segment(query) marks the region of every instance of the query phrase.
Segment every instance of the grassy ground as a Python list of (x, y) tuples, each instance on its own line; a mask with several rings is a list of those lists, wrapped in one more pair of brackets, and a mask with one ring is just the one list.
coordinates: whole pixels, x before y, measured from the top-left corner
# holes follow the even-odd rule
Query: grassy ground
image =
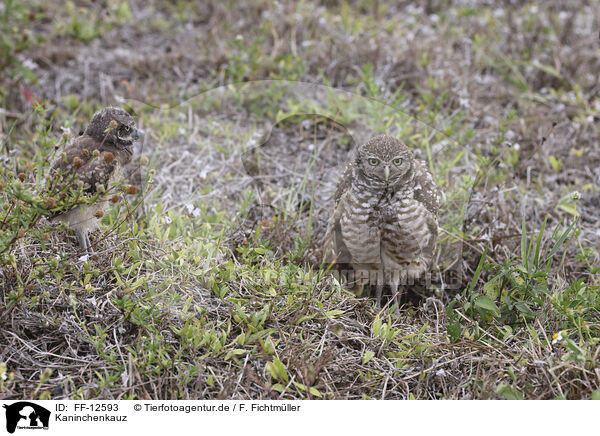
[[(600, 192), (598, 9), (584, 1), (511, 2), (503, 7), (489, 2), (436, 1), (402, 2), (394, 6), (375, 1), (336, 2), (153, 2), (109, 0), (102, 2), (4, 2), (0, 22), (0, 141), (3, 150), (0, 186), (0, 398), (312, 399), (507, 399), (600, 398), (599, 244)], [(337, 178), (354, 145), (381, 131), (403, 138), (429, 165), (446, 195), (432, 293), (380, 308), (370, 299), (356, 297), (332, 276), (319, 250)], [(140, 193), (120, 196), (104, 217), (102, 230), (93, 235), (98, 256), (82, 260), (73, 235), (49, 223), (44, 178), (57, 149), (83, 129), (94, 110), (107, 105), (130, 106), (146, 135), (128, 172)]]

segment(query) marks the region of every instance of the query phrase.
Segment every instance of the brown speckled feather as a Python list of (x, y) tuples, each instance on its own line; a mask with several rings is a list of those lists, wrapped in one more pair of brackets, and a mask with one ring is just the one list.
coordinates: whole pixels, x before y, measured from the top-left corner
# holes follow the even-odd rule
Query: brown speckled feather
[[(337, 263), (350, 263), (356, 273), (366, 274), (367, 279), (373, 285), (371, 272), (377, 273), (377, 284), (385, 282), (398, 292), (406, 277), (414, 279), (422, 276), (431, 266), (436, 245), (438, 229), (437, 220), (439, 212), (440, 192), (424, 162), (414, 159), (412, 152), (402, 143), (393, 137), (380, 135), (360, 146), (340, 177), (334, 198), (335, 206), (329, 224), (325, 246), (332, 247)], [(382, 287), (378, 286), (378, 301)]]
[[(96, 113), (83, 134), (70, 143), (52, 165), (50, 172), (50, 191), (53, 195), (60, 191), (68, 195), (71, 188), (77, 190), (81, 183), (84, 196), (97, 194), (101, 184), (107, 192), (111, 189), (110, 185), (118, 176), (122, 167), (131, 161), (132, 143), (139, 137), (133, 118), (124, 109), (108, 107)], [(105, 200), (101, 199), (92, 204), (83, 200), (69, 209), (54, 210), (55, 214), (49, 218), (68, 223), (76, 231), (81, 248), (88, 252), (91, 248), (88, 232), (98, 225), (98, 220), (102, 215), (101, 211), (106, 204)]]

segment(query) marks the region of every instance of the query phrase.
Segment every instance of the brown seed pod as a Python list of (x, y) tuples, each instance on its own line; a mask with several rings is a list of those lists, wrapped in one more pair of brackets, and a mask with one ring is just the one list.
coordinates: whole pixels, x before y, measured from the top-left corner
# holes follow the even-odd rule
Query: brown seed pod
[(104, 212), (101, 210), (97, 210), (99, 211), (96, 211), (94, 215), (95, 215), (96, 218), (102, 218), (104, 216)]
[(115, 158), (114, 154), (111, 152), (108, 152), (104, 153), (104, 161), (107, 163), (111, 163)]
[(50, 239), (50, 235), (47, 233), (43, 233), (41, 237), (42, 240), (44, 241), (48, 241)]
[(44, 202), (45, 207), (48, 209), (53, 209), (55, 206), (56, 208), (56, 200), (52, 197), (48, 197)]
[(92, 261), (98, 261), (99, 259), (99, 255), (97, 253), (93, 253), (91, 257)]
[(72, 165), (77, 169), (84, 165), (82, 164), (84, 163), (82, 159), (81, 158), (76, 156), (73, 160)]
[(25, 235), (25, 231), (23, 229), (19, 229), (17, 232), (17, 238), (23, 238)]
[(21, 182), (24, 182), (25, 181), (27, 177), (25, 173), (20, 173), (19, 172), (18, 177)]
[(94, 149), (92, 153), (93, 156), (95, 157), (99, 156), (100, 152), (98, 149)]
[(111, 199), (109, 200), (113, 203), (117, 203), (119, 200), (119, 196), (117, 195), (113, 195)]
[(132, 195), (134, 195), (138, 193), (138, 189), (137, 187), (133, 185), (129, 185), (126, 190), (127, 194)]
[(81, 156), (84, 158), (88, 158), (90, 155), (90, 153), (88, 149), (83, 149), (81, 152)]

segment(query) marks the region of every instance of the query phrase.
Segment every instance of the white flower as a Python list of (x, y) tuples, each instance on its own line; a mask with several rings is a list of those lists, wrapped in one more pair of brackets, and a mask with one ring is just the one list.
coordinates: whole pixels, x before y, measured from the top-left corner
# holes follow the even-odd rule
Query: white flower
[(552, 344), (556, 344), (557, 342), (562, 341), (563, 337), (562, 335), (562, 331), (559, 331), (559, 332), (553, 335), (553, 337)]
[(197, 217), (201, 215), (201, 213), (200, 209), (197, 208), (191, 204), (187, 204), (186, 207), (187, 212), (192, 215), (192, 216)]
[(35, 70), (37, 67), (38, 69), (38, 64), (36, 63), (31, 59), (27, 58), (22, 62), (22, 66), (30, 70)]

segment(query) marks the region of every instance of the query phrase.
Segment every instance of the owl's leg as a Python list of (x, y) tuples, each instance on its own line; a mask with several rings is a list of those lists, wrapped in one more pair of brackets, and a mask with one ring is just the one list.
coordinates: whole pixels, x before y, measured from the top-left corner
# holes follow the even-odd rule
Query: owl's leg
[(402, 294), (403, 295), (404, 293), (404, 287), (399, 285), (395, 292), (395, 296), (399, 309), (401, 305)]
[(76, 231), (76, 233), (80, 248), (81, 248), (84, 254), (92, 254), (93, 252), (92, 247), (91, 249), (91, 244), (87, 230), (86, 230), (81, 229)]
[(376, 305), (379, 307), (381, 307), (381, 301), (383, 290), (383, 285), (382, 285), (378, 283), (377, 285), (376, 292)]
[(406, 272), (397, 269), (392, 271), (388, 280), (393, 293), (392, 298), (395, 298), (399, 308), (401, 304), (401, 298), (403, 294), (405, 289), (406, 279)]
[(376, 273), (376, 303), (378, 307), (381, 307), (381, 301), (384, 287), (386, 282), (384, 272), (380, 270), (379, 269)]

